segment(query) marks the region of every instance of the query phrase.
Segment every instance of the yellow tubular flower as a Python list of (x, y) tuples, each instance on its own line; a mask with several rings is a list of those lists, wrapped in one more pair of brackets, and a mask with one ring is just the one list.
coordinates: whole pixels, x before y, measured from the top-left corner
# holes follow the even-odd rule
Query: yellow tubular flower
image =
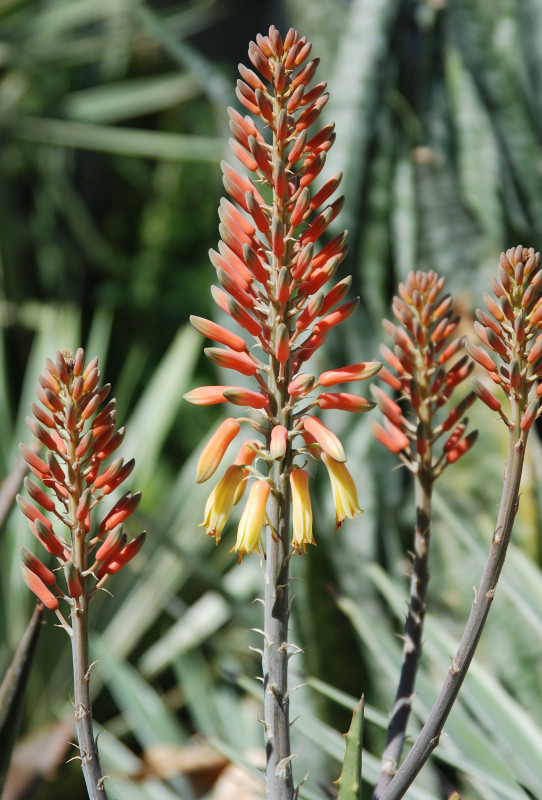
[(356, 513), (361, 514), (362, 510), (359, 506), (357, 492), (353, 479), (344, 463), (338, 462), (333, 459), (325, 453), (322, 453), (321, 458), (328, 471), (329, 475), (336, 508), (336, 529), (340, 528), (346, 516), (352, 519)]
[(306, 544), (316, 544), (313, 538), (312, 529), (312, 511), (308, 485), (308, 477), (306, 471), (301, 469), (291, 471), (290, 478), (292, 493), (293, 523), (293, 532), (292, 547), (296, 549), (300, 555), (302, 550), (306, 552)]
[(269, 484), (264, 481), (255, 481), (252, 485), (239, 525), (236, 544), (233, 550), (239, 553), (239, 562), (241, 561), (243, 553), (248, 552), (260, 553), (263, 549), (262, 544), (262, 528), (264, 524), (266, 513), (266, 505), (270, 490)]
[(245, 478), (246, 471), (242, 467), (235, 465), (228, 467), (224, 475), (212, 491), (207, 501), (204, 514), (204, 522), (200, 524), (206, 528), (206, 533), (211, 536), (215, 536), (217, 545), (220, 540), (222, 531), (229, 517), (236, 493), (240, 484)]

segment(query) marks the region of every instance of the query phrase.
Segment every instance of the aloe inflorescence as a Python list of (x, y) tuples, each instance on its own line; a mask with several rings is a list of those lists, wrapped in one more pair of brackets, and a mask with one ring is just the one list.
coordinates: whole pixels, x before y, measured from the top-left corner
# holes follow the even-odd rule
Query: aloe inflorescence
[[(24, 483), (30, 499), (18, 496), (19, 507), (28, 520), (32, 533), (54, 561), (53, 570), (28, 549), (22, 548), (23, 576), (28, 586), (48, 609), (55, 611), (72, 641), (74, 677), (74, 704), (82, 767), (91, 799), (105, 797), (97, 750), (92, 732), (88, 648), (88, 603), (100, 588), (138, 553), (146, 539), (144, 531), (130, 540), (122, 525), (137, 509), (141, 494), (126, 492), (107, 509), (106, 498), (121, 487), (133, 470), (134, 460), (124, 462), (122, 457), (109, 461), (124, 439), (124, 428), (117, 429), (115, 400), (107, 401), (111, 385), (101, 386), (97, 358), (85, 365), (84, 351), (80, 349), (74, 354), (59, 351), (55, 361), (48, 359), (35, 392), (40, 403), (32, 403), (33, 416), (26, 421), (38, 444), (38, 450), (21, 445), (23, 456), (39, 483), (28, 477)], [(60, 609), (62, 601), (70, 613), (70, 622), (66, 620)]]
[(428, 566), (432, 509), (431, 505), (433, 484), (448, 466), (461, 458), (473, 445), (477, 436), (477, 431), (468, 433), (468, 419), (464, 415), (477, 396), (474, 391), (468, 392), (454, 405), (454, 393), (472, 372), (474, 364), (464, 350), (464, 337), (458, 333), (459, 317), (454, 311), (452, 295), (443, 293), (445, 281), (432, 270), (427, 272), (410, 272), (391, 303), (396, 322), (384, 320), (384, 327), (394, 342), (394, 351), (383, 344), (381, 351), (387, 366), (379, 373), (396, 394), (395, 400), (378, 387), (372, 387), (375, 398), (385, 418), (385, 427), (374, 422), (373, 429), (376, 438), (400, 458), (402, 463), (414, 474), (416, 511), (409, 607), (406, 624), (401, 673), (381, 764), (381, 773), (374, 792), (374, 800), (379, 798), (395, 773), (401, 756), (415, 685), (416, 675), (422, 648), (423, 630), (429, 574)]
[(194, 328), (223, 347), (208, 347), (205, 353), (214, 364), (248, 377), (253, 385), (224, 385), (196, 388), (185, 397), (195, 404), (228, 404), (250, 408), (251, 416), (225, 419), (204, 449), (198, 465), (197, 481), (208, 480), (214, 473), (243, 424), (251, 426), (251, 434), (208, 498), (204, 520), (205, 532), (219, 540), (233, 504), (239, 501), (248, 483), (249, 489), (234, 548), (239, 557), (251, 551), (266, 555), (263, 667), (264, 671), (268, 793), (273, 798), (290, 798), (294, 795), (289, 738), (287, 679), (288, 639), (288, 564), (292, 553), (302, 553), (315, 542), (307, 465), (321, 458), (329, 472), (336, 506), (336, 526), (361, 511), (354, 482), (347, 468), (345, 451), (338, 437), (313, 413), (319, 409), (338, 409), (359, 413), (373, 408), (371, 400), (333, 387), (370, 378), (381, 368), (378, 362), (362, 362), (313, 375), (307, 363), (325, 341), (331, 329), (355, 313), (359, 299), (347, 299), (351, 278), (331, 283), (346, 253), (346, 231), (317, 246), (341, 210), (344, 198), (332, 199), (340, 183), (341, 173), (333, 176), (314, 189), (335, 138), (334, 124), (318, 125), (320, 114), (328, 99), (325, 82), (313, 83), (319, 59), (309, 60), (311, 44), (291, 28), (283, 39), (274, 25), (266, 36), (258, 35), (249, 47), (250, 69), (240, 64), (237, 97), (249, 115), (230, 108), (231, 150), (249, 174), (222, 163), (224, 186), (230, 198), (221, 200), (218, 251), (209, 251), (218, 284), (212, 288), (213, 299), (236, 331), (200, 317), (191, 317)]
[[(360, 363), (314, 375), (304, 369), (307, 361), (325, 341), (330, 330), (355, 312), (359, 299), (345, 299), (351, 283), (350, 277), (329, 286), (346, 252), (346, 232), (337, 235), (318, 251), (317, 243), (343, 207), (343, 197), (331, 200), (342, 179), (340, 173), (327, 180), (316, 192), (313, 185), (325, 166), (326, 154), (335, 139), (334, 124), (313, 129), (328, 98), (325, 81), (310, 87), (319, 59), (309, 60), (311, 45), (292, 28), (283, 39), (273, 26), (267, 36), (258, 36), (248, 50), (253, 69), (241, 65), (236, 97), (251, 114), (244, 116), (230, 107), (231, 149), (250, 175), (242, 174), (227, 163), (222, 164), (225, 189), (231, 199), (222, 199), (219, 210), (221, 239), (217, 251), (209, 251), (219, 285), (212, 288), (213, 300), (238, 328), (238, 333), (198, 316), (190, 319), (198, 331), (225, 347), (208, 347), (205, 354), (214, 364), (252, 378), (254, 388), (232, 385), (200, 387), (185, 395), (194, 404), (228, 403), (253, 409), (253, 420), (230, 418), (223, 423), (203, 451), (198, 467), (198, 482), (211, 477), (244, 421), (266, 437), (265, 446), (256, 438), (246, 440), (236, 460), (214, 490), (205, 512), (205, 530), (219, 540), (232, 504), (241, 498), (249, 473), (257, 479), (249, 492), (249, 512), (243, 518), (235, 548), (240, 553), (265, 550), (260, 532), (265, 521), (264, 482), (274, 493), (282, 490), (270, 476), (270, 466), (281, 463), (280, 475), (288, 479), (294, 499), (292, 548), (301, 553), (314, 541), (308, 489), (303, 466), (308, 458), (321, 456), (331, 476), (337, 503), (337, 525), (360, 510), (355, 487), (344, 464), (347, 459), (339, 439), (312, 414), (316, 408), (363, 412), (373, 408), (373, 402), (352, 393), (328, 391), (333, 387), (373, 376), (381, 365), (375, 362)], [(253, 464), (256, 459), (268, 465), (262, 475)], [(346, 501), (337, 495), (336, 484), (340, 484)], [(302, 465), (295, 467), (295, 457), (301, 457)]]

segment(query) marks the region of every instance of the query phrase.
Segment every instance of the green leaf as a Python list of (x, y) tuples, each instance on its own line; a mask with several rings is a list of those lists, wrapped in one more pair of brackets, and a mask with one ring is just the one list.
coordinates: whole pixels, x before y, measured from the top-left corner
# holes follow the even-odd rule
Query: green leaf
[(72, 148), (78, 148), (129, 156), (134, 156), (175, 161), (199, 161), (215, 163), (219, 162), (223, 144), (222, 139), (206, 136), (168, 133), (99, 125), (45, 118), (19, 116), (11, 131), (13, 137), (22, 141)]
[(345, 209), (332, 229), (356, 229), (359, 219), (359, 208), (360, 188), (365, 181), (367, 152), (371, 134), (373, 130), (374, 112), (378, 98), (378, 84), (375, 78), (382, 66), (388, 45), (388, 35), (400, 6), (399, 0), (355, 0), (350, 5), (345, 21), (343, 34), (338, 45), (334, 73), (329, 80), (330, 96), (326, 117), (336, 122), (337, 140), (327, 158), (327, 168), (331, 175), (340, 170), (344, 173), (342, 188), (346, 198)]
[(201, 94), (201, 85), (193, 75), (174, 73), (122, 81), (103, 85), (72, 93), (66, 96), (64, 108), (67, 116), (80, 121), (96, 123), (113, 123), (154, 113), (194, 98)]
[(353, 712), (351, 725), (348, 732), (345, 736), (346, 742), (345, 755), (341, 775), (337, 782), (338, 790), (338, 800), (361, 800), (362, 756), (364, 717), (364, 698), (362, 697)]

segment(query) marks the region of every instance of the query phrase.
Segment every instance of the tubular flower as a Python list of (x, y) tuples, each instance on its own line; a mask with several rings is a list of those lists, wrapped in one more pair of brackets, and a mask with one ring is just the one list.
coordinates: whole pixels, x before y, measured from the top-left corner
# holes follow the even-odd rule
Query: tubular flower
[(200, 456), (197, 467), (197, 473), (196, 482), (199, 483), (206, 481), (212, 476), (218, 467), (228, 447), (240, 430), (240, 425), (234, 418), (228, 418), (222, 423), (206, 445)]
[[(19, 507), (28, 520), (32, 532), (36, 538), (64, 569), (64, 589), (55, 583), (55, 575), (36, 557), (23, 547), (23, 576), (30, 588), (47, 607), (56, 610), (59, 598), (67, 601), (74, 612), (83, 608), (96, 591), (96, 581), (108, 576), (106, 564), (110, 547), (109, 537), (122, 536), (124, 545), (127, 538), (120, 527), (135, 511), (140, 501), (140, 493), (125, 493), (100, 520), (95, 520), (105, 497), (120, 486), (133, 470), (134, 462), (118, 458), (108, 465), (109, 459), (124, 439), (124, 428), (116, 429), (115, 399), (106, 402), (111, 386), (99, 387), (100, 377), (97, 358), (85, 365), (84, 351), (80, 348), (73, 357), (69, 352), (58, 352), (55, 362), (48, 358), (36, 392), (39, 403), (32, 403), (33, 417), (27, 417), (27, 423), (34, 436), (47, 451), (46, 458), (38, 457), (31, 448), (21, 445), (22, 454), (41, 486), (29, 478), (25, 479), (25, 488), (31, 499), (17, 496)], [(53, 584), (58, 596), (53, 596), (44, 584)], [(106, 541), (92, 554), (107, 531)]]
[[(391, 302), (396, 324), (384, 319), (384, 327), (394, 341), (394, 351), (383, 345), (380, 351), (390, 367), (381, 369), (380, 376), (399, 396), (397, 403), (381, 389), (372, 386), (373, 395), (384, 417), (385, 427), (376, 423), (372, 426), (375, 437), (393, 453), (398, 454), (404, 464), (415, 474), (424, 473), (430, 482), (440, 475), (447, 465), (462, 456), (475, 443), (477, 432), (466, 434), (468, 420), (463, 415), (476, 398), (475, 392), (471, 392), (447, 412), (447, 416), (439, 422), (439, 410), (449, 402), (455, 389), (471, 374), (474, 365), (467, 355), (462, 354), (464, 343), (463, 337), (456, 335), (459, 318), (453, 311), (453, 302), (450, 294), (442, 295), (445, 281), (432, 271), (409, 273), (404, 283), (399, 284), (399, 293)], [(443, 437), (447, 437), (437, 453), (435, 443)]]
[(292, 493), (293, 521), (293, 530), (292, 547), (297, 550), (299, 554), (306, 551), (306, 544), (316, 544), (313, 538), (312, 525), (313, 517), (308, 485), (308, 476), (305, 470), (301, 469), (295, 469), (290, 474), (290, 481)]
[(336, 509), (336, 530), (341, 527), (344, 520), (347, 516), (352, 519), (356, 513), (361, 514), (362, 510), (359, 506), (357, 492), (353, 479), (344, 463), (336, 461), (325, 453), (322, 453), (321, 458), (327, 469), (330, 478), (332, 491)]
[(270, 492), (270, 485), (264, 481), (256, 481), (252, 484), (238, 528), (237, 540), (233, 550), (239, 553), (238, 560), (241, 561), (243, 553), (248, 552), (260, 553), (262, 546), (262, 530), (266, 515), (266, 505)]
[(472, 358), (486, 371), (493, 384), (500, 386), (509, 402), (509, 413), (504, 413), (500, 402), (486, 386), (479, 381), (473, 381), (473, 388), (476, 394), (488, 407), (497, 412), (511, 429), (518, 425), (521, 432), (521, 442), (525, 442), (529, 430), (541, 412), (540, 406), (542, 370), (542, 272), (540, 265), (540, 254), (519, 245), (500, 255), (499, 280), (493, 280), (494, 297), (483, 295), (487, 311), (477, 310), (475, 328), (484, 348), (467, 342), (467, 349)]
[(245, 478), (245, 471), (242, 466), (232, 465), (227, 468), (224, 475), (211, 493), (206, 503), (204, 515), (204, 521), (201, 525), (205, 528), (208, 535), (215, 537), (217, 545), (220, 540), (222, 531), (226, 523), (234, 503), (235, 497), (241, 483)]
[[(341, 442), (313, 415), (314, 409), (337, 409), (358, 413), (370, 410), (374, 403), (355, 394), (333, 393), (320, 388), (373, 377), (382, 364), (371, 362), (342, 367), (316, 377), (303, 370), (303, 366), (324, 343), (331, 329), (354, 314), (359, 300), (346, 298), (352, 280), (344, 277), (333, 285), (333, 278), (347, 251), (347, 235), (343, 231), (321, 247), (320, 241), (342, 209), (343, 197), (333, 199), (343, 176), (339, 173), (324, 179), (326, 156), (335, 139), (334, 124), (318, 127), (319, 116), (328, 99), (325, 83), (313, 83), (319, 59), (310, 59), (311, 44), (291, 28), (284, 39), (272, 25), (267, 36), (259, 36), (249, 47), (250, 68), (241, 65), (236, 93), (245, 115), (230, 107), (231, 148), (241, 168), (222, 162), (223, 182), (228, 197), (221, 201), (218, 213), (220, 239), (217, 250), (210, 250), (210, 259), (217, 279), (210, 292), (236, 333), (195, 315), (190, 320), (199, 332), (228, 349), (211, 346), (204, 351), (212, 363), (247, 377), (242, 386), (221, 385), (196, 388), (184, 396), (189, 402), (200, 405), (225, 403), (246, 408), (250, 416), (241, 418), (266, 439), (257, 447), (261, 472), (251, 467), (252, 476), (266, 480), (278, 498), (281, 479), (288, 479), (298, 459), (307, 457), (304, 435), (310, 431), (318, 445), (312, 448), (316, 458), (322, 449), (337, 460), (346, 460)], [(206, 448), (198, 469), (198, 482), (210, 476), (220, 459), (210, 459)], [(204, 521), (208, 532), (215, 530), (211, 509), (217, 498), (211, 497)], [(235, 500), (246, 487), (243, 480), (236, 490)]]

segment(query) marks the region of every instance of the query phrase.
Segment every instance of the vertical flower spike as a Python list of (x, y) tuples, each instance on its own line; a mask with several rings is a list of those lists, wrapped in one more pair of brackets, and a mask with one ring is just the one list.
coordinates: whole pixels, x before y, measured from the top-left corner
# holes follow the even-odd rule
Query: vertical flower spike
[[(273, 461), (287, 479), (299, 455), (305, 460), (307, 452), (317, 458), (322, 450), (341, 463), (347, 459), (339, 439), (311, 414), (314, 409), (337, 409), (360, 414), (374, 407), (372, 402), (355, 394), (317, 390), (375, 376), (382, 364), (374, 361), (333, 369), (316, 378), (300, 371), (302, 366), (324, 342), (330, 329), (353, 314), (359, 300), (345, 300), (352, 279), (345, 278), (327, 287), (347, 250), (346, 232), (319, 248), (317, 244), (341, 209), (343, 198), (332, 199), (343, 177), (338, 173), (314, 188), (317, 179), (325, 169), (326, 155), (335, 140), (334, 124), (317, 128), (318, 117), (328, 98), (325, 82), (312, 85), (319, 59), (310, 60), (311, 45), (292, 28), (284, 40), (273, 26), (267, 36), (258, 36), (249, 49), (250, 69), (240, 64), (236, 93), (248, 116), (230, 108), (231, 149), (243, 168), (222, 162), (224, 187), (230, 198), (221, 200), (218, 251), (209, 251), (220, 289), (213, 286), (213, 299), (230, 317), (235, 333), (199, 316), (190, 317), (193, 325), (202, 334), (228, 348), (207, 347), (205, 353), (214, 364), (252, 378), (254, 389), (228, 385), (193, 388), (184, 398), (194, 404), (228, 403), (249, 408), (252, 418), (242, 418), (267, 438), (259, 457), (267, 470), (253, 476), (270, 480)], [(223, 423), (229, 429), (222, 434), (222, 427), (204, 450), (198, 466), (197, 482), (210, 478), (224, 454), (229, 431), (237, 421), (232, 418)], [(226, 501), (228, 480), (214, 490), (205, 514), (205, 529), (210, 533), (215, 530), (216, 501)], [(319, 447), (306, 448), (303, 437), (309, 431)], [(251, 340), (265, 356), (257, 358)]]
[[(92, 725), (88, 672), (88, 603), (109, 576), (109, 561), (114, 558), (118, 571), (130, 558), (121, 559), (123, 546), (131, 558), (144, 541), (144, 535), (136, 538), (137, 548), (129, 543), (120, 526), (136, 510), (141, 494), (125, 493), (107, 513), (104, 498), (119, 486), (131, 473), (135, 462), (119, 458), (107, 463), (123, 440), (124, 429), (116, 429), (115, 400), (105, 403), (110, 391), (109, 384), (100, 388), (100, 375), (97, 358), (85, 365), (84, 351), (80, 348), (73, 357), (69, 352), (58, 352), (55, 362), (48, 358), (36, 392), (40, 404), (32, 403), (33, 417), (26, 418), (30, 430), (48, 452), (42, 459), (31, 449), (21, 445), (23, 456), (42, 486), (29, 479), (24, 483), (32, 502), (18, 495), (19, 508), (28, 519), (32, 533), (64, 570), (53, 573), (34, 555), (23, 548), (23, 577), (28, 586), (47, 608), (55, 611), (65, 629), (70, 633), (73, 651), (75, 714), (83, 771), (91, 800), (106, 797)], [(70, 609), (71, 626), (59, 609), (60, 600)], [(110, 532), (102, 546), (99, 542), (106, 532)]]
[(509, 402), (509, 413), (504, 413), (499, 400), (484, 383), (473, 380), (473, 388), (478, 397), (492, 410), (498, 413), (511, 430), (520, 429), (518, 447), (523, 447), (529, 431), (535, 420), (541, 413), (540, 407), (542, 368), (542, 273), (540, 266), (540, 254), (519, 245), (500, 255), (499, 281), (494, 281), (494, 299), (486, 293), (484, 300), (488, 312), (478, 309), (475, 329), (486, 350), (469, 342), (466, 346), (470, 355), (487, 373), (492, 382), (500, 386)]
[[(384, 326), (395, 344), (394, 352), (383, 345), (382, 354), (389, 367), (381, 370), (380, 375), (399, 396), (399, 402), (395, 402), (381, 389), (373, 387), (373, 395), (384, 416), (386, 427), (373, 423), (374, 436), (389, 449), (400, 456), (403, 463), (415, 474), (427, 473), (427, 479), (432, 483), (461, 450), (461, 455), (474, 444), (476, 434), (467, 435), (464, 414), (477, 396), (472, 392), (450, 409), (444, 419), (438, 420), (440, 409), (450, 401), (453, 392), (471, 373), (474, 365), (467, 355), (460, 356), (464, 344), (463, 339), (455, 334), (460, 317), (454, 315), (451, 295), (442, 295), (445, 280), (432, 271), (426, 272), (410, 272), (404, 284), (399, 284), (399, 295), (393, 298), (392, 309), (397, 322), (384, 321)], [(440, 452), (436, 452), (435, 443), (446, 436)], [(451, 440), (456, 442), (452, 449), (448, 444)], [(462, 436), (457, 438), (459, 424)]]
[[(230, 349), (206, 348), (211, 362), (249, 377), (252, 387), (220, 386), (194, 388), (185, 398), (196, 404), (228, 403), (246, 407), (251, 415), (237, 420), (252, 427), (265, 440), (251, 448), (259, 454), (247, 480), (254, 478), (240, 525), (235, 549), (238, 553), (261, 552), (262, 527), (267, 518), (265, 607), (274, 613), (266, 612), (264, 654), (265, 700), (265, 725), (268, 754), (268, 792), (277, 800), (292, 798), (294, 789), (290, 761), (286, 679), (288, 602), (288, 565), (291, 555), (290, 532), (292, 505), (294, 517), (293, 546), (300, 553), (313, 539), (307, 474), (302, 468), (308, 457), (318, 459), (322, 451), (342, 463), (346, 458), (341, 442), (313, 414), (314, 410), (330, 408), (359, 413), (369, 410), (374, 404), (353, 394), (324, 392), (320, 403), (318, 378), (300, 370), (326, 339), (332, 328), (353, 315), (359, 300), (346, 298), (350, 284), (348, 277), (329, 285), (346, 253), (346, 232), (321, 246), (320, 241), (342, 208), (343, 198), (333, 198), (342, 178), (339, 173), (324, 179), (326, 155), (335, 140), (334, 125), (318, 126), (320, 114), (328, 99), (325, 82), (313, 83), (319, 60), (310, 58), (311, 45), (292, 28), (283, 38), (273, 25), (266, 36), (258, 35), (249, 47), (250, 68), (240, 64), (236, 93), (245, 113), (230, 108), (231, 148), (241, 166), (222, 162), (223, 182), (229, 198), (221, 201), (218, 251), (209, 252), (218, 284), (211, 289), (214, 301), (229, 318), (234, 337), (224, 328), (197, 316), (190, 319), (199, 332)], [(204, 524), (207, 533), (219, 538), (232, 504), (244, 489), (249, 465), (236, 461), (245, 478), (234, 488), (239, 472), (228, 470), (208, 500)], [(338, 383), (368, 379), (382, 366), (373, 362), (338, 368)], [(197, 480), (203, 480), (215, 470), (206, 454)], [(348, 507), (359, 511), (357, 501)]]
[(474, 366), (467, 355), (461, 355), (464, 339), (456, 334), (460, 317), (454, 314), (451, 295), (443, 293), (445, 280), (432, 271), (426, 273), (419, 271), (409, 273), (391, 305), (396, 322), (385, 320), (384, 327), (394, 342), (394, 351), (383, 345), (381, 352), (388, 366), (381, 370), (380, 375), (397, 396), (394, 400), (380, 388), (372, 387), (374, 397), (384, 417), (385, 426), (373, 423), (374, 436), (401, 460), (414, 475), (416, 504), (416, 521), (413, 550), (414, 554), (401, 677), (389, 726), (387, 740), (381, 763), (381, 771), (372, 799), (377, 800), (385, 790), (400, 760), (422, 646), (423, 624), (429, 574), (428, 569), (431, 517), (431, 502), (433, 483), (449, 464), (454, 463), (471, 448), (478, 433), (467, 433), (467, 418), (463, 416), (476, 397), (474, 392), (468, 393), (446, 413), (440, 410), (451, 401), (453, 392), (470, 374)]
[[(397, 769), (406, 723), (401, 724), (401, 709), (409, 706), (414, 684), (404, 679), (415, 670), (415, 664), (403, 669), (379, 779), (373, 795), (374, 800), (396, 800), (404, 796), (437, 744), (473, 659), (491, 608), (505, 560), (519, 503), (526, 442), (530, 428), (541, 412), (540, 401), (542, 394), (542, 273), (539, 253), (519, 245), (500, 255), (499, 278), (492, 281), (494, 297), (486, 293), (484, 300), (487, 311), (478, 309), (475, 329), (483, 347), (468, 343), (466, 347), (469, 354), (486, 372), (489, 379), (502, 388), (506, 402), (504, 411), (501, 402), (482, 381), (473, 381), (474, 392), (492, 412), (499, 414), (509, 429), (509, 446), (500, 502), (486, 563), (452, 664), (425, 724), (401, 766)], [(457, 460), (470, 446), (469, 437), (464, 435), (466, 425), (460, 418), (464, 411), (461, 402), (448, 417), (445, 430), (452, 431), (444, 447), (448, 463)], [(465, 373), (465, 366), (461, 360), (447, 372), (434, 377), (440, 387), (452, 372), (452, 385)], [(424, 609), (419, 607), (419, 587), (416, 583), (416, 562), (411, 591), (411, 610), (418, 604), (418, 617), (423, 618)], [(412, 351), (406, 355), (401, 343), (401, 353), (395, 352), (403, 367), (408, 357), (412, 363)], [(409, 639), (407, 622), (408, 653), (414, 649)]]

